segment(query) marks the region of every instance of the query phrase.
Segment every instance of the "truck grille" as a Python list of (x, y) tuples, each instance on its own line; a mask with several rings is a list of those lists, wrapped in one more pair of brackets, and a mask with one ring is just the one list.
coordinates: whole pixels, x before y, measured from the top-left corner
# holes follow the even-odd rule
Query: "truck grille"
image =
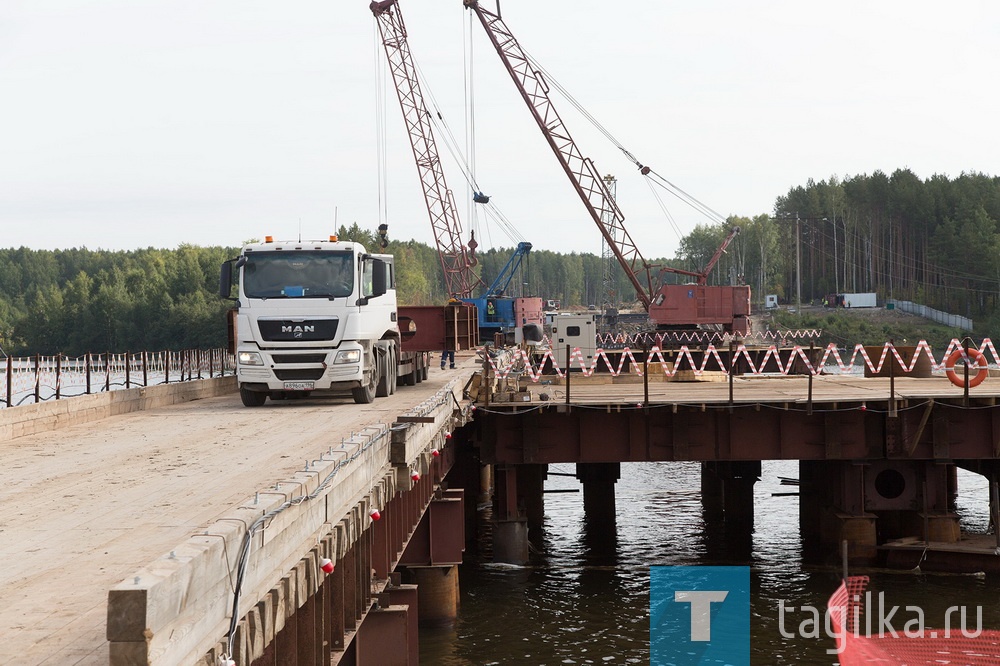
[(321, 379), (324, 373), (324, 368), (309, 368), (307, 369), (275, 369), (274, 373), (277, 378), (282, 381), (313, 381)]
[(275, 364), (319, 364), (326, 362), (326, 354), (272, 354), (271, 358)]
[(338, 323), (337, 319), (319, 319), (315, 320), (257, 320), (261, 336), (266, 341), (329, 341), (335, 339)]

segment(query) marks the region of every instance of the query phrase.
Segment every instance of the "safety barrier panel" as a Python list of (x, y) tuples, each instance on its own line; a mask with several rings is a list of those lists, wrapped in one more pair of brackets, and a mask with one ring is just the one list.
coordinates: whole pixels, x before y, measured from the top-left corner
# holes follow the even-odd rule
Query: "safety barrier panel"
[(967, 331), (973, 331), (973, 320), (967, 317), (962, 316), (949, 313), (909, 301), (894, 300), (890, 300), (894, 308), (902, 311), (920, 316), (954, 328), (958, 328)]
[(869, 580), (868, 576), (851, 576), (844, 580), (828, 601), (827, 612), (830, 626), (837, 642), (836, 653), (840, 666), (866, 666), (870, 664), (959, 664), (975, 666), (1000, 664), (1000, 631), (982, 629), (980, 616), (975, 631), (964, 625), (966, 619), (964, 609), (961, 616), (963, 626), (947, 626), (950, 619), (947, 615), (945, 629), (924, 628), (922, 612), (918, 627), (907, 623), (905, 628), (889, 623), (889, 631), (867, 635), (862, 633), (863, 628), (883, 628), (898, 608), (892, 610), (888, 617), (875, 618), (865, 617), (877, 607), (884, 612), (883, 601), (873, 604), (870, 594), (865, 592)]

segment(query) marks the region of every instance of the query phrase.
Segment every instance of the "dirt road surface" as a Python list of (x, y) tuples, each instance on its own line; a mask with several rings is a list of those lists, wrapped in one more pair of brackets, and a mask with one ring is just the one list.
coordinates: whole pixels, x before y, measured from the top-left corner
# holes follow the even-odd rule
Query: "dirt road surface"
[(105, 634), (108, 589), (215, 520), (230, 507), (302, 469), (306, 462), (367, 425), (392, 422), (395, 417), (432, 395), (452, 379), (467, 376), (475, 364), (471, 356), (459, 357), (459, 369), (442, 371), (432, 366), (429, 380), (413, 387), (400, 387), (394, 395), (361, 407), (347, 398), (268, 402), (261, 408), (244, 408), (236, 394), (136, 413), (0, 443), (0, 636), (0, 665), (108, 664), (108, 645)]

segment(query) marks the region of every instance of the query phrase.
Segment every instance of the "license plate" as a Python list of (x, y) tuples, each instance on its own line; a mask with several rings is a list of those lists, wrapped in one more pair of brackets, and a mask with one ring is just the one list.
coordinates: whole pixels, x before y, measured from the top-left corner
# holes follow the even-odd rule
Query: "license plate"
[(289, 382), (284, 382), (283, 387), (286, 391), (314, 390), (314, 382), (294, 381)]

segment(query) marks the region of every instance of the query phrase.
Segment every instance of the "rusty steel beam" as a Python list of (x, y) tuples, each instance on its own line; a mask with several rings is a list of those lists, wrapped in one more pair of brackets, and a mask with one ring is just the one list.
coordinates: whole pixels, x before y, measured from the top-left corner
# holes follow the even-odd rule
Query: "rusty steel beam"
[(810, 415), (804, 405), (737, 405), (733, 410), (667, 405), (645, 409), (602, 410), (566, 409), (560, 405), (523, 413), (479, 410), (476, 417), (478, 441), (482, 463), (506, 465), (584, 462), (755, 460), (789, 459), (806, 460), (849, 460), (903, 457), (916, 460), (993, 459), (1000, 450), (1000, 406), (990, 405), (970, 409), (938, 400), (922, 409), (902, 409), (892, 418), (884, 405), (840, 406), (835, 409), (816, 409)]

